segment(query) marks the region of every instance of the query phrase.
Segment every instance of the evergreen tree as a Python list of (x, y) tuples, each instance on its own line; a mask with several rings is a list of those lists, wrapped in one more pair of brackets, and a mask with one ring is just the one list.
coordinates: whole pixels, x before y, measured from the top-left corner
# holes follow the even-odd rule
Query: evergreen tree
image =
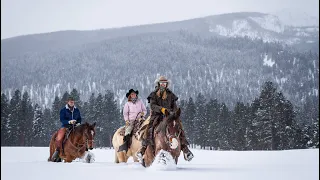
[[(43, 118), (44, 126), (43, 124), (44, 130), (44, 134), (43, 141), (42, 143), (46, 145), (49, 145), (51, 138), (54, 133), (55, 132), (59, 129), (55, 127), (55, 123), (53, 119), (51, 119), (52, 115), (50, 114), (52, 114), (50, 109), (49, 108), (45, 108), (43, 112)], [(60, 126), (59, 127), (60, 129)]]
[(238, 150), (244, 150), (246, 147), (246, 139), (247, 119), (246, 113), (247, 113), (245, 105), (242, 103), (238, 102), (235, 107), (232, 119), (232, 136), (231, 136), (233, 141), (232, 143), (233, 149)]
[(206, 101), (204, 96), (200, 93), (199, 93), (196, 99), (196, 104), (195, 102), (196, 108), (196, 113), (194, 122), (195, 122), (196, 127), (194, 127), (194, 132), (196, 144), (200, 145), (201, 149), (203, 148), (204, 149), (206, 145), (206, 139), (207, 139), (206, 135), (205, 131), (206, 132), (208, 128), (208, 124), (205, 106)]
[(81, 100), (80, 95), (80, 94), (76, 89), (72, 89), (71, 93), (70, 91), (70, 96), (74, 97), (76, 103), (76, 107), (80, 109), (82, 109), (83, 103)]
[(218, 115), (219, 133), (219, 145), (221, 149), (228, 150), (232, 148), (231, 141), (232, 141), (231, 136), (231, 126), (230, 113), (225, 103), (222, 103), (220, 107), (220, 111)]
[(313, 130), (314, 128), (313, 137), (314, 146), (312, 147), (319, 148), (319, 115), (317, 119), (318, 120), (314, 123), (314, 127)]
[(257, 112), (257, 116), (255, 120), (254, 119), (254, 123), (258, 130), (259, 145), (259, 149), (260, 148), (264, 150), (272, 150), (276, 149), (276, 131), (275, 126), (276, 128), (275, 115), (275, 111), (274, 107), (275, 105), (276, 89), (273, 84), (272, 82), (268, 81), (263, 85), (262, 90), (259, 98), (260, 106), (260, 107)]
[(196, 112), (196, 108), (193, 100), (192, 97), (190, 97), (186, 106), (185, 112), (184, 114), (185, 118), (183, 123), (186, 136), (187, 139), (190, 144), (195, 144), (195, 129), (197, 128), (196, 124), (194, 120), (195, 120)]
[(8, 145), (8, 141), (10, 132), (8, 127), (9, 125), (9, 115), (10, 111), (9, 106), (9, 102), (5, 94), (3, 92), (1, 95), (1, 146), (3, 146)]
[(15, 90), (14, 94), (11, 100), (10, 101), (9, 110), (10, 108), (11, 113), (9, 114), (8, 127), (10, 133), (9, 134), (9, 138), (8, 145), (11, 146), (18, 145), (19, 143), (20, 128), (19, 123), (21, 115), (21, 93), (19, 89)]
[(43, 113), (41, 107), (37, 104), (35, 104), (34, 111), (34, 115), (32, 132), (32, 141), (31, 145), (34, 146), (43, 146), (46, 145), (42, 143), (44, 138), (45, 138), (45, 129), (44, 124)]
[(261, 133), (258, 133), (259, 129), (259, 122), (257, 118), (258, 118), (258, 111), (260, 108), (260, 103), (258, 98), (256, 98), (251, 104), (249, 109), (248, 120), (248, 127), (246, 139), (247, 139), (246, 149), (249, 150), (255, 150), (260, 148), (258, 148), (259, 142), (259, 134)]
[(206, 105), (206, 113), (208, 125), (207, 132), (207, 141), (210, 145), (213, 149), (219, 149), (219, 137), (218, 135), (219, 131), (218, 115), (220, 110), (220, 106), (218, 103), (217, 99), (214, 100), (210, 99), (210, 100)]
[(68, 98), (70, 95), (67, 91), (63, 94), (63, 95), (60, 101), (60, 106), (59, 104), (60, 109), (64, 107), (66, 105)]
[(100, 93), (99, 93), (95, 101), (93, 109), (94, 109), (94, 115), (93, 119), (90, 120), (95, 121), (97, 122), (96, 129), (96, 144), (98, 147), (102, 147), (106, 145), (108, 141), (107, 137), (106, 139), (108, 128), (108, 124), (110, 120), (106, 118), (105, 113), (105, 108), (102, 94)]
[(94, 117), (95, 109), (94, 111), (95, 103), (95, 95), (93, 92), (90, 97), (88, 102), (85, 102), (83, 103), (82, 114), (81, 114), (83, 121), (87, 122), (91, 122), (95, 121)]
[(123, 122), (123, 120), (120, 113), (121, 111), (118, 107), (117, 102), (114, 97), (114, 95), (111, 91), (107, 90), (105, 95), (104, 98), (104, 106), (105, 104), (104, 112), (103, 117), (104, 115), (105, 120), (109, 121), (106, 125), (106, 134), (105, 138), (106, 138), (110, 141), (106, 142), (107, 146), (111, 147), (112, 145), (112, 139), (113, 135)]
[(25, 146), (29, 145), (32, 138), (31, 137), (32, 133), (33, 121), (34, 114), (33, 107), (31, 103), (30, 98), (27, 92), (24, 92), (23, 95), (21, 103), (21, 110), (20, 108), (21, 115), (19, 119), (19, 124), (18, 122), (20, 128), (19, 133), (19, 145), (21, 146)]
[(58, 129), (61, 125), (60, 118), (60, 111), (65, 105), (64, 103), (63, 107), (61, 101), (58, 96), (56, 96), (52, 105), (51, 111), (51, 115), (50, 119), (52, 120), (53, 126), (54, 129)]

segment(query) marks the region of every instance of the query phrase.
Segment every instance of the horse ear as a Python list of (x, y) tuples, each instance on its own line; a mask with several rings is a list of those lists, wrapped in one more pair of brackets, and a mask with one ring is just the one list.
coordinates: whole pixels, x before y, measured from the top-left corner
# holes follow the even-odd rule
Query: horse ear
[(181, 109), (179, 107), (177, 111), (176, 110), (176, 114), (179, 118), (180, 117), (181, 111)]
[(92, 127), (95, 127), (96, 123), (95, 121), (92, 125)]

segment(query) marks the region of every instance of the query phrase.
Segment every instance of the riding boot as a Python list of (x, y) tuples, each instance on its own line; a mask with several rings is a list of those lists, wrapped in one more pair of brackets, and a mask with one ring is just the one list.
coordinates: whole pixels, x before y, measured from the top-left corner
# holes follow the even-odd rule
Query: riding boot
[(55, 162), (59, 159), (59, 155), (61, 148), (61, 141), (57, 140), (55, 141), (56, 147), (56, 149), (54, 153), (51, 158), (52, 161)]
[(119, 148), (118, 152), (124, 151), (126, 153), (128, 150), (128, 143), (130, 138), (130, 134), (129, 134), (123, 137), (123, 143)]
[(142, 159), (142, 158), (148, 145), (151, 145), (153, 148), (154, 143), (153, 142), (153, 127), (151, 126), (148, 130), (148, 134), (145, 140), (144, 138), (142, 141), (142, 145), (141, 148), (137, 151), (136, 156), (141, 163)]
[(66, 128), (62, 127), (64, 128), (60, 128), (57, 133), (57, 138), (56, 136), (55, 142), (56, 150), (52, 156), (51, 159), (53, 162), (57, 162), (60, 158), (59, 159), (59, 154), (62, 149), (61, 146), (62, 148), (62, 142), (64, 138), (64, 136), (66, 132)]
[(154, 140), (153, 136), (154, 132), (154, 127), (150, 127), (148, 133), (149, 131), (148, 142), (149, 140), (149, 145), (154, 146)]
[(139, 162), (142, 162), (143, 156), (149, 143), (148, 144), (148, 139), (143, 139), (142, 141), (142, 145), (140, 149), (137, 151), (136, 156), (138, 158)]

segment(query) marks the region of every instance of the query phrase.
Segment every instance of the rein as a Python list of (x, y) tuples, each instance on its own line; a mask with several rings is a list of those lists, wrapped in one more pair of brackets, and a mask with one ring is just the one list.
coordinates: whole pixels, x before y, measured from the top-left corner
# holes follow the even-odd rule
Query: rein
[[(71, 138), (68, 138), (69, 143), (73, 146), (74, 150), (75, 148), (76, 150), (77, 155), (81, 155), (79, 153), (82, 149), (86, 148), (87, 142), (89, 141), (94, 142), (94, 140), (88, 140), (88, 134), (86, 130), (82, 135), (84, 134), (86, 138), (85, 142), (80, 144), (80, 143), (76, 143), (78, 144), (78, 146), (75, 145), (71, 142)], [(73, 133), (72, 131), (73, 135), (75, 132), (75, 126), (73, 126), (72, 129)], [(80, 147), (78, 147), (79, 145), (80, 145)]]
[[(170, 148), (170, 145), (172, 138), (176, 137), (176, 139), (179, 139), (180, 135), (182, 131), (179, 127), (179, 132), (177, 136), (175, 132), (175, 135), (170, 134), (168, 128), (168, 124), (166, 128), (166, 133), (165, 138), (166, 136), (165, 142)], [(169, 148), (169, 151), (176, 150), (174, 149), (173, 149)]]

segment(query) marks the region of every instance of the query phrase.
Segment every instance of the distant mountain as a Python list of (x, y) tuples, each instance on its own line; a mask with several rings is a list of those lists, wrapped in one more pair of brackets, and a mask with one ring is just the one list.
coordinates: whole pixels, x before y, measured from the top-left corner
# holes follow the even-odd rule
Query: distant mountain
[(268, 14), (258, 13), (232, 13), (228, 14), (224, 14), (205, 18), (208, 23), (210, 32), (212, 32), (222, 36), (233, 37), (244, 37), (246, 36), (253, 39), (261, 39), (265, 42), (280, 42), (291, 45), (295, 45), (301, 43), (315, 43), (315, 39), (319, 39), (319, 26), (301, 27), (296, 27), (286, 26), (277, 16)]
[(257, 38), (267, 42), (275, 42), (279, 41), (288, 44), (297, 44), (301, 43), (316, 44), (316, 42), (319, 38), (319, 26), (299, 27), (295, 27), (287, 26), (276, 16), (268, 14), (253, 12), (241, 12), (239, 13), (233, 13), (210, 16), (207, 17), (175, 22), (136, 26), (121, 28), (117, 28), (87, 31), (63, 31), (15, 37), (1, 40), (3, 55), (11, 55), (16, 56), (17, 53), (22, 54), (32, 52), (40, 52), (56, 50), (62, 50), (88, 43), (92, 43), (114, 38), (132, 36), (147, 33), (157, 33), (178, 31), (182, 29), (191, 32), (200, 34), (206, 36), (214, 36), (219, 35), (229, 37), (242, 37), (246, 36), (253, 39)]
[(295, 10), (289, 9), (284, 9), (270, 13), (279, 17), (280, 20), (284, 25), (289, 26), (319, 26), (319, 17), (314, 16), (309, 14), (308, 12), (304, 12), (298, 9), (293, 9)]
[(290, 100), (299, 103), (304, 101), (309, 97), (318, 97), (319, 81), (319, 58), (318, 51), (313, 51), (319, 44), (319, 27), (288, 27), (282, 24), (277, 17), (268, 14), (258, 13), (231, 13), (176, 22), (92, 31), (66, 31), (24, 36), (6, 39), (1, 41), (1, 91), (9, 95), (15, 87), (29, 91), (33, 100), (49, 106), (54, 99), (54, 95), (60, 95), (66, 90), (77, 88), (85, 100), (92, 93), (104, 92), (107, 88), (113, 91), (119, 103), (123, 104), (125, 100), (125, 92), (130, 88), (139, 89), (141, 97), (145, 98), (154, 88), (153, 82), (158, 75), (167, 75), (173, 82), (171, 87), (182, 100), (196, 95), (200, 92), (208, 97), (216, 98), (231, 105), (238, 101), (250, 101), (259, 93), (261, 84), (268, 80), (274, 81)]

